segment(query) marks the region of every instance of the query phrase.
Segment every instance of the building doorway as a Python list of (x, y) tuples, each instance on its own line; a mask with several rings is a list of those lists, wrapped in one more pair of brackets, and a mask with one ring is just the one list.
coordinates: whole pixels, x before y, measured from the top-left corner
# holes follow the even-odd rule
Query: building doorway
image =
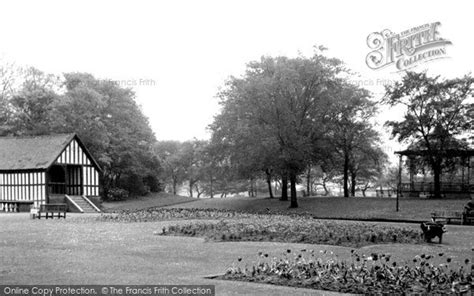
[(48, 189), (50, 194), (83, 195), (83, 186), (82, 167), (78, 165), (52, 165), (48, 172)]
[(67, 175), (66, 188), (66, 194), (71, 195), (82, 195), (83, 193), (82, 167), (77, 165), (67, 165), (66, 168)]
[(48, 190), (50, 194), (65, 194), (66, 192), (66, 172), (64, 167), (59, 165), (55, 165), (51, 166), (48, 172)]

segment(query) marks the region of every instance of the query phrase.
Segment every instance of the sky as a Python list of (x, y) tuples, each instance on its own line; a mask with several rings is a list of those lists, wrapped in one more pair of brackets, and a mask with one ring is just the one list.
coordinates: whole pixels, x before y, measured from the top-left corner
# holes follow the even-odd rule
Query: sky
[[(429, 23), (440, 22), (438, 34), (453, 43), (446, 47), (446, 58), (420, 64), (415, 70), (426, 70), (429, 74), (455, 77), (470, 73), (474, 65), (474, 43), (471, 32), (474, 27), (471, 1), (300, 1), (296, 0), (286, 1), (144, 1), (4, 1), (0, 3), (0, 55), (21, 65), (31, 65), (47, 73), (88, 72), (97, 78), (118, 80), (122, 86), (134, 88), (138, 101), (149, 120), (158, 140), (177, 140), (204, 139), (210, 137), (206, 128), (219, 110), (216, 94), (230, 75), (239, 76), (243, 74), (246, 64), (265, 55), (283, 55), (293, 57), (299, 54), (312, 55), (314, 45), (322, 45), (328, 48), (327, 55), (342, 59), (357, 75), (352, 79), (373, 92), (374, 99), (379, 99), (383, 93), (383, 85), (400, 79), (401, 75), (394, 66), (374, 71), (366, 65), (366, 56), (371, 51), (366, 42), (370, 33), (388, 29), (396, 33)], [(386, 120), (400, 118), (402, 112), (384, 109), (376, 120), (381, 124)], [(389, 151), (394, 143), (386, 141), (386, 147)]]

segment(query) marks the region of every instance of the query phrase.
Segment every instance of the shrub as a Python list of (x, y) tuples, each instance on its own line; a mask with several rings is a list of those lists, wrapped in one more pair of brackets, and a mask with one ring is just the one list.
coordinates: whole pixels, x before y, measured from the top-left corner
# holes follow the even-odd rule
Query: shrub
[(136, 174), (132, 174), (121, 178), (120, 182), (119, 187), (124, 188), (128, 191), (130, 196), (141, 196), (145, 195), (149, 192), (145, 186), (144, 182), (142, 177)]
[(161, 184), (156, 176), (152, 175), (149, 175), (145, 177), (143, 181), (144, 181), (145, 185), (148, 186), (150, 192), (160, 192), (162, 191)]
[(120, 188), (110, 188), (107, 193), (107, 200), (112, 201), (122, 201), (128, 199), (129, 195), (129, 193), (127, 190)]

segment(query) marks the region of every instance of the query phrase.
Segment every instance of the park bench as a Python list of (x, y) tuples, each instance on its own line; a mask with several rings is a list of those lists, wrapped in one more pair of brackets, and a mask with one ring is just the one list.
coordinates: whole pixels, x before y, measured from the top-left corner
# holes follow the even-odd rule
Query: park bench
[(474, 216), (471, 214), (466, 215), (464, 212), (460, 211), (437, 211), (437, 212), (430, 213), (433, 220), (433, 221), (446, 222), (444, 223), (450, 224), (451, 221), (455, 221), (460, 223), (461, 224), (469, 224), (473, 222), (474, 220)]
[(58, 214), (57, 215), (58, 218), (62, 218), (60, 217), (66, 218), (67, 205), (62, 203), (57, 203), (59, 204), (49, 204), (41, 205), (39, 209), (34, 213), (32, 208), (33, 218), (36, 218), (41, 219), (41, 217), (44, 213), (45, 218), (48, 219), (48, 217), (54, 218), (54, 214)]

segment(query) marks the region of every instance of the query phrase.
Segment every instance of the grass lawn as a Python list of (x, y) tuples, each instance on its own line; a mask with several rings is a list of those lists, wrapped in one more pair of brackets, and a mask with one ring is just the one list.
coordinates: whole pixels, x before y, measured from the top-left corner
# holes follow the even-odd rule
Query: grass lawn
[[(349, 258), (351, 247), (266, 242), (206, 242), (200, 238), (159, 236), (155, 234), (165, 226), (188, 221), (133, 223), (101, 222), (96, 220), (96, 215), (70, 214), (66, 220), (30, 220), (27, 213), (17, 214), (0, 214), (0, 282), (4, 284), (194, 284), (216, 284), (217, 295), (332, 295), (329, 293), (251, 283), (205, 279), (206, 275), (221, 274), (240, 257), (245, 258), (242, 264), (247, 260), (255, 260), (259, 251), (265, 252), (272, 256), (277, 256), (289, 249), (313, 249), (318, 253), (322, 251), (332, 252), (340, 258)], [(403, 244), (375, 245), (359, 248), (360, 253), (382, 252), (389, 253), (395, 258), (409, 261), (419, 253), (436, 254), (443, 252), (454, 260), (462, 260), (472, 257), (474, 234), (471, 227), (448, 225), (448, 231), (443, 240), (443, 244), (427, 244), (417, 245)], [(404, 226), (418, 229), (419, 225), (399, 223)], [(360, 223), (349, 221), (339, 221), (339, 223)]]
[(9, 285), (32, 284), (74, 284), (78, 285), (93, 284), (101, 285), (170, 284), (189, 284), (216, 285), (216, 295), (339, 295), (335, 293), (321, 293), (310, 290), (257, 284), (206, 279), (208, 275), (222, 274), (239, 256), (251, 257), (262, 249), (274, 252), (282, 252), (294, 244), (247, 242), (221, 243), (208, 243), (200, 238), (174, 237), (165, 237), (154, 234), (170, 222), (131, 223), (97, 222), (97, 215), (77, 214), (70, 214), (66, 220), (30, 220), (27, 213), (17, 214), (0, 214), (0, 283)]
[[(266, 252), (273, 256), (278, 256), (290, 248), (296, 250), (304, 248), (332, 252), (342, 258), (348, 258), (352, 248), (337, 246), (279, 243), (269, 242), (229, 242), (221, 243), (205, 242), (202, 238), (171, 237), (155, 235), (164, 226), (188, 221), (134, 223), (98, 222), (95, 216), (72, 214), (65, 220), (30, 220), (27, 214), (18, 214), (0, 214), (0, 282), (6, 284), (160, 284), (216, 284), (217, 295), (319, 295), (314, 290), (310, 294), (307, 290), (250, 283), (204, 279), (206, 275), (223, 273), (239, 257), (254, 260), (259, 251)], [(456, 260), (471, 258), (474, 239), (474, 234), (471, 227), (448, 225), (448, 232), (445, 236), (443, 245), (433, 244), (414, 245), (404, 244), (374, 245), (360, 248), (360, 253), (381, 252), (390, 253), (393, 257), (408, 261), (421, 252), (428, 254), (437, 254), (442, 252)], [(416, 224), (399, 224), (404, 226), (418, 228)], [(339, 223), (357, 223), (350, 221), (339, 221)], [(321, 295), (330, 295), (324, 291)]]
[[(239, 258), (243, 258), (240, 264), (255, 264), (259, 252), (267, 253), (271, 256), (279, 256), (289, 250), (313, 249), (317, 254), (327, 254), (349, 260), (352, 247), (270, 242), (206, 242), (203, 238), (166, 236), (155, 235), (171, 224), (188, 223), (192, 220), (131, 223), (98, 221), (97, 215), (79, 214), (70, 214), (67, 219), (43, 220), (30, 220), (28, 213), (5, 213), (0, 215), (0, 284), (121, 284), (125, 285), (142, 284), (215, 284), (217, 295), (339, 295), (328, 292), (235, 281), (224, 281), (205, 277), (209, 275), (222, 274)], [(468, 200), (401, 200), (399, 213), (395, 213), (395, 201), (391, 199), (353, 198), (299, 198), (300, 208), (288, 210), (289, 203), (276, 199), (256, 198), (194, 199), (163, 194), (159, 194), (123, 202), (106, 203), (102, 206), (108, 211), (168, 206), (179, 208), (212, 208), (242, 211), (292, 212), (297, 213), (308, 212), (318, 217), (357, 218), (385, 218), (409, 220), (428, 220), (432, 210), (461, 210)], [(457, 262), (473, 258), (474, 232), (471, 226), (447, 225), (447, 232), (443, 237), (443, 244), (381, 244), (362, 247), (357, 249), (359, 253), (368, 255), (373, 252), (389, 254), (399, 262), (410, 262), (413, 257), (422, 253), (435, 255), (441, 253)], [(363, 223), (370, 225), (403, 226), (419, 230), (419, 225), (410, 223), (335, 221), (342, 224)]]
[(192, 198), (184, 196), (176, 196), (171, 194), (165, 193), (152, 193), (146, 196), (139, 197), (123, 201), (107, 202), (102, 202), (102, 209), (106, 212), (110, 212), (124, 210), (136, 210), (143, 209), (151, 207), (159, 207), (172, 205), (179, 204), (196, 201), (197, 199)]
[(354, 198), (334, 197), (318, 197), (298, 198), (299, 208), (295, 209), (289, 209), (289, 202), (284, 202), (277, 199), (261, 198), (237, 197), (226, 198), (201, 199), (191, 203), (170, 206), (176, 208), (206, 208), (223, 209), (250, 212), (260, 211), (298, 213), (309, 213), (319, 218), (383, 219), (390, 219), (414, 221), (424, 221), (429, 220), (433, 211), (462, 211), (468, 200), (464, 199), (425, 200), (419, 199), (400, 199), (400, 212), (395, 212), (396, 199), (380, 198), (364, 198), (358, 197)]

